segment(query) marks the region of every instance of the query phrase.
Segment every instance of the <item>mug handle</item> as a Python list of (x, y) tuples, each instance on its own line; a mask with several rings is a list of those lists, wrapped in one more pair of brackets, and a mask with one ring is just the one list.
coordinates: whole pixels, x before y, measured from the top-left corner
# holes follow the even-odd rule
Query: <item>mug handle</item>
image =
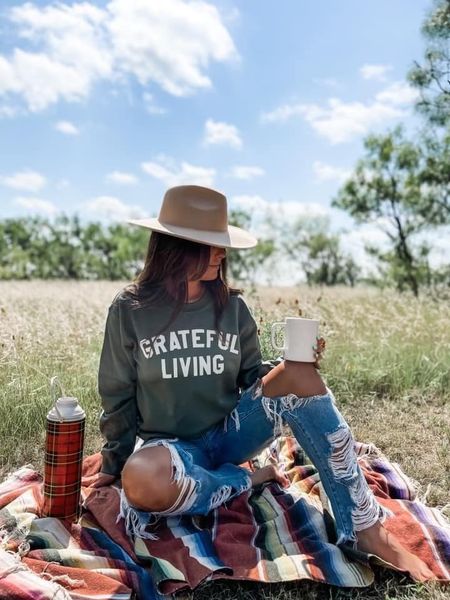
[(271, 333), (271, 342), (274, 349), (281, 350), (285, 350), (284, 346), (281, 347), (276, 344), (275, 338), (276, 332), (276, 328), (277, 326), (281, 326), (285, 327), (286, 323), (284, 322), (276, 322), (272, 324)]

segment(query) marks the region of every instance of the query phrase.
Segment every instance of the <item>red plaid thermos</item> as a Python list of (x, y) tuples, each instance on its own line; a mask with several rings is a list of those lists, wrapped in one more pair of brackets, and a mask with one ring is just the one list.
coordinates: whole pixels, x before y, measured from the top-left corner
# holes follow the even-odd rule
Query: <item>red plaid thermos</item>
[(47, 415), (43, 496), (44, 494), (43, 515), (65, 519), (76, 520), (80, 513), (81, 474), (82, 466), (85, 419), (85, 413), (79, 404), (77, 398), (63, 396), (57, 398), (56, 387), (61, 387), (57, 377), (53, 377), (50, 384), (54, 405)]

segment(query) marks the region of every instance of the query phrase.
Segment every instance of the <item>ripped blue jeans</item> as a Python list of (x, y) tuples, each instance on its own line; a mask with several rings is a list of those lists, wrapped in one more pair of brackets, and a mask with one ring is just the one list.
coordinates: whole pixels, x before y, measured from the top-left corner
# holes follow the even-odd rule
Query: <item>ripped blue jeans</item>
[(332, 508), (337, 530), (337, 544), (355, 545), (356, 532), (370, 527), (378, 520), (383, 520), (387, 514), (377, 502), (367, 483), (357, 462), (351, 431), (337, 408), (331, 391), (323, 395), (300, 397), (293, 394), (273, 398), (265, 397), (262, 392), (262, 381), (258, 379), (251, 387), (241, 393), (238, 405), (224, 420), (197, 437), (186, 440), (176, 438), (151, 440), (144, 443), (140, 448), (163, 445), (171, 452), (173, 479), (180, 487), (180, 496), (168, 510), (150, 513), (131, 507), (122, 489), (120, 517), (125, 519), (127, 534), (144, 538), (157, 539), (148, 526), (163, 516), (190, 515), (203, 515), (252, 487), (249, 472), (238, 465), (254, 457), (282, 433), (283, 421), (289, 425), (295, 437), (317, 469)]

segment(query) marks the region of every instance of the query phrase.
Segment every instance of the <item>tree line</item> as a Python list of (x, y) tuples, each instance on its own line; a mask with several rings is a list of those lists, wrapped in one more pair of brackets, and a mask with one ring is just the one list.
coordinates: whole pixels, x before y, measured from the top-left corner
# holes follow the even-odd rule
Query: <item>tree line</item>
[(51, 279), (127, 279), (141, 268), (149, 235), (144, 230), (120, 224), (112, 224), (106, 227), (100, 223), (91, 223), (83, 224), (78, 216), (59, 215), (54, 220), (38, 217), (0, 220), (0, 279), (30, 279), (34, 278)]
[[(122, 224), (82, 223), (78, 216), (61, 215), (52, 220), (36, 217), (0, 220), (0, 280), (23, 279), (129, 280), (134, 278), (143, 265), (150, 232), (145, 229)], [(340, 235), (330, 231), (328, 219), (312, 216), (286, 224), (276, 237), (261, 238), (256, 247), (245, 251), (229, 250), (228, 255), (229, 273), (233, 281), (239, 284), (255, 284), (263, 272), (267, 281), (276, 280), (280, 270), (280, 263), (287, 259), (298, 265), (298, 277), (291, 284), (298, 283), (302, 275), (309, 285), (353, 285), (362, 282), (379, 286), (396, 285), (399, 290), (416, 289), (411, 282), (411, 275), (417, 287), (450, 287), (450, 267), (432, 270), (428, 263), (426, 252), (410, 261), (401, 262), (401, 257), (389, 256), (374, 249), (374, 260), (378, 262), (378, 271), (370, 276), (364, 275), (352, 256), (343, 252)], [(231, 210), (229, 223), (249, 229), (252, 217), (248, 212)]]
[[(82, 223), (78, 216), (59, 215), (53, 220), (40, 217), (19, 218), (0, 221), (0, 280), (41, 278), (40, 279), (110, 280), (133, 279), (143, 265), (150, 232), (145, 229), (122, 224)], [(337, 283), (355, 283), (350, 280), (345, 282), (345, 267), (341, 260), (336, 236), (328, 236), (317, 221), (318, 231), (306, 230), (302, 240), (295, 234), (295, 241), (289, 249), (291, 255), (297, 257), (307, 273), (308, 281), (331, 285)], [(256, 248), (244, 251), (229, 251), (228, 259), (231, 278), (237, 282), (255, 282), (261, 269), (268, 268), (268, 261), (275, 260), (282, 249), (278, 247), (274, 239), (262, 239)], [(248, 228), (251, 220), (250, 214), (244, 211), (230, 211), (230, 224)]]
[[(337, 285), (353, 285), (362, 280), (378, 285), (392, 285), (400, 292), (408, 290), (418, 297), (421, 288), (450, 289), (450, 260), (436, 269), (429, 264), (433, 237), (448, 235), (450, 216), (450, 0), (436, 0), (421, 29), (427, 43), (422, 61), (416, 61), (408, 74), (408, 82), (420, 92), (415, 108), (422, 121), (419, 130), (408, 136), (401, 125), (382, 134), (366, 136), (362, 156), (332, 202), (333, 206), (346, 211), (359, 224), (374, 223), (384, 231), (387, 242), (382, 248), (366, 243), (366, 250), (372, 257), (376, 270), (374, 275), (364, 278), (354, 259), (343, 251), (339, 233), (331, 231), (326, 219), (308, 218), (285, 224), (283, 231), (269, 235), (250, 251), (229, 253), (230, 274), (235, 281), (254, 282), (262, 269), (277, 271), (277, 261), (282, 255), (296, 261), (309, 284)], [(98, 223), (82, 224), (78, 217), (60, 216), (52, 221), (36, 217), (0, 221), (0, 279), (55, 278), (88, 279), (130, 279), (142, 267), (149, 231), (120, 224), (105, 226)], [(251, 215), (242, 210), (231, 211), (231, 224), (247, 228), (251, 225)]]

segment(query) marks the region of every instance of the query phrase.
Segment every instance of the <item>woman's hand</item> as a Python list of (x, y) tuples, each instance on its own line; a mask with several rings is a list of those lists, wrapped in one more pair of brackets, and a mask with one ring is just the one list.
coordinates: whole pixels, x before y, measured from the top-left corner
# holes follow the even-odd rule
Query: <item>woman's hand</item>
[(117, 476), (99, 472), (97, 480), (89, 487), (97, 488), (111, 485), (117, 478)]
[(252, 482), (252, 487), (257, 486), (269, 481), (274, 481), (278, 483), (283, 487), (289, 487), (290, 483), (288, 478), (279, 468), (272, 465), (268, 465), (257, 470), (251, 473), (250, 478)]
[(317, 345), (313, 347), (313, 349), (315, 353), (315, 360), (316, 358), (314, 365), (316, 369), (320, 369), (320, 360), (322, 360), (326, 345), (324, 338), (320, 337), (321, 338), (316, 338), (317, 342)]

